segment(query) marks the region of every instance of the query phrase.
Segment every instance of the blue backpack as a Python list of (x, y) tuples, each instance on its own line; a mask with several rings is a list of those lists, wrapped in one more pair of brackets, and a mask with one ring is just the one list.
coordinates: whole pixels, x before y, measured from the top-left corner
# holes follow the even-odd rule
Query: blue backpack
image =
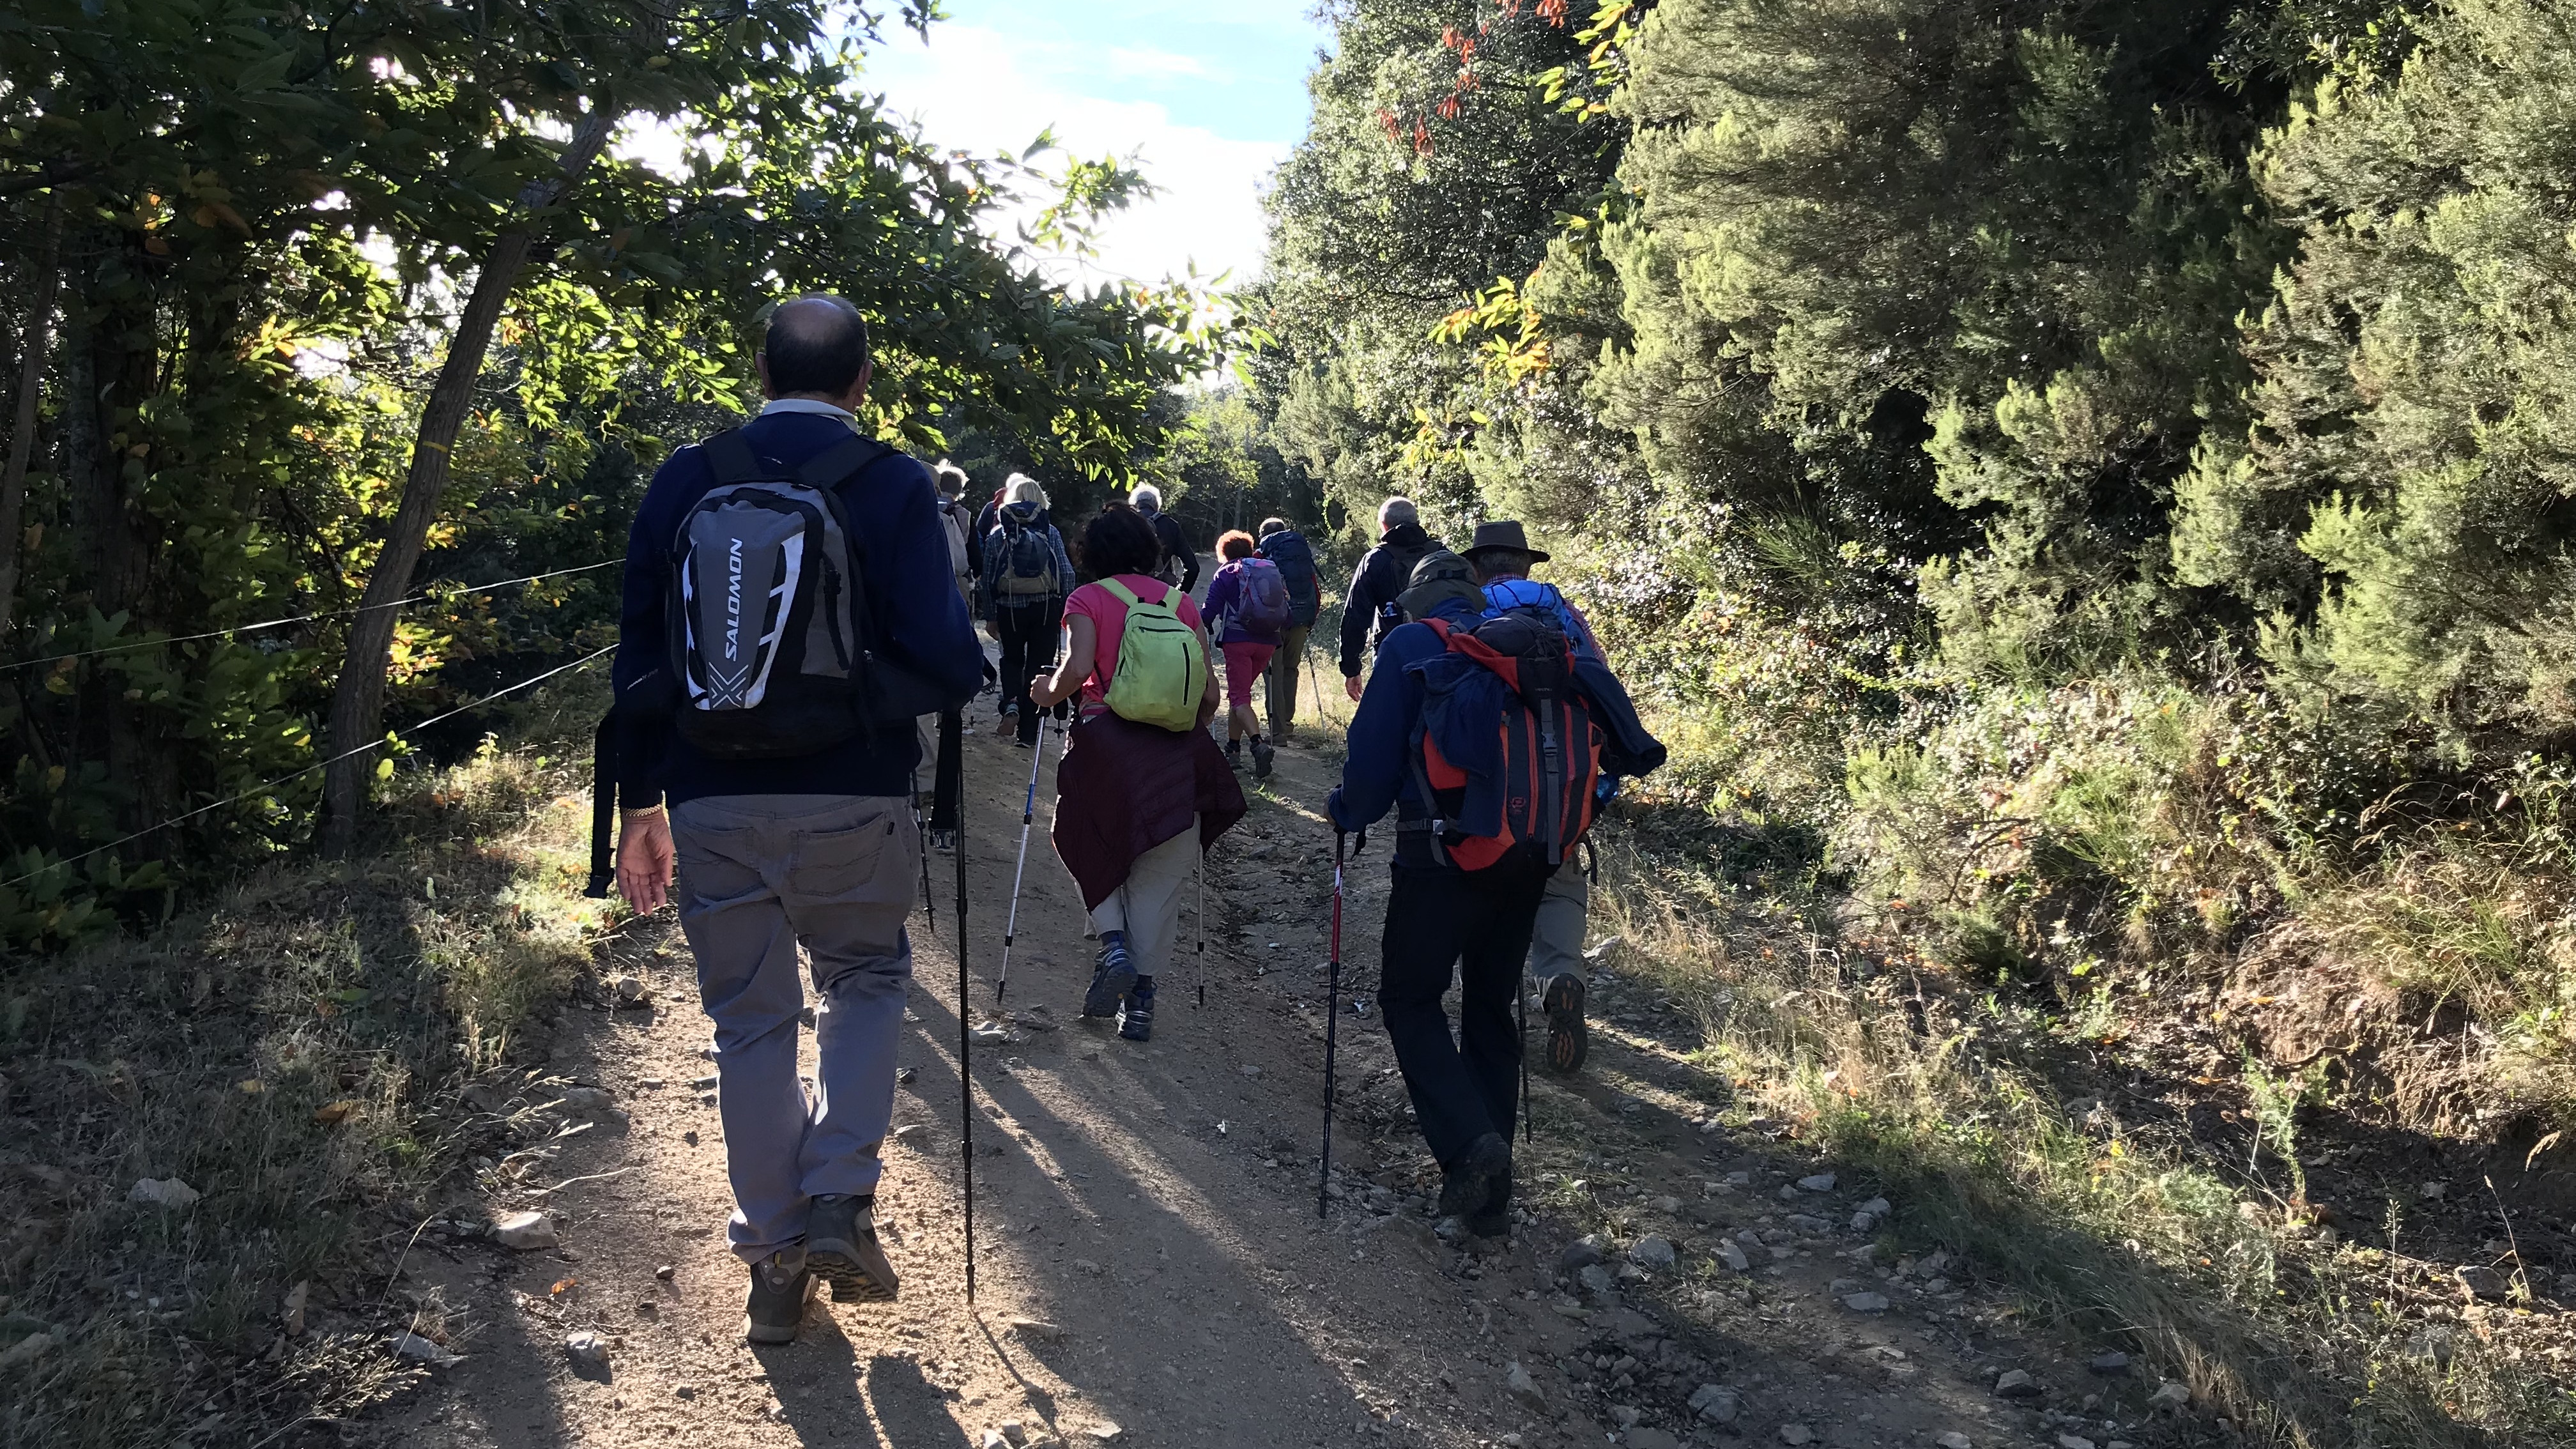
[(1256, 555), (1275, 564), (1287, 584), (1290, 624), (1300, 627), (1312, 626), (1318, 615), (1320, 600), (1315, 585), (1315, 564), (1309, 544), (1295, 530), (1284, 530), (1265, 537), (1256, 549)]

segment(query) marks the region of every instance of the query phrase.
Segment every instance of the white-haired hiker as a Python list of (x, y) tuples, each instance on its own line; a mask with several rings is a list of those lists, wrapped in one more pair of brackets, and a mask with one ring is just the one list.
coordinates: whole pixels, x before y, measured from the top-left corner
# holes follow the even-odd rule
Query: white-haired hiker
[(1167, 583), (1175, 583), (1185, 594), (1194, 591), (1200, 572), (1196, 554), (1189, 546), (1177, 521), (1162, 511), (1163, 500), (1160, 489), (1150, 484), (1140, 486), (1133, 491), (1130, 501), (1135, 510), (1144, 517), (1154, 530), (1160, 550), (1157, 566), (1149, 575)]
[(1047, 496), (1037, 480), (1015, 473), (1007, 482), (995, 525), (986, 538), (978, 610), (1002, 648), (1001, 675), (1005, 716), (1016, 714), (1017, 742), (1024, 748), (1037, 744), (1041, 721), (1028, 702), (1028, 680), (1055, 662), (1064, 601), (1075, 578), (1061, 536), (1050, 520)]

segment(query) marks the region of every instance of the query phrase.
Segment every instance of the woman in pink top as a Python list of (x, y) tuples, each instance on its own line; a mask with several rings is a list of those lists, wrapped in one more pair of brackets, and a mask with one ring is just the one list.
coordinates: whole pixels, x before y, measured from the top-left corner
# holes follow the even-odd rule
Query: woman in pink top
[[(1075, 589), (1063, 605), (1068, 644), (1059, 667), (1032, 680), (1030, 699), (1041, 710), (1080, 693), (1078, 714), (1057, 779), (1058, 797), (1053, 842), (1080, 886), (1100, 948), (1082, 1015), (1117, 1018), (1120, 1036), (1142, 1042), (1150, 1037), (1156, 977), (1168, 963), (1177, 939), (1182, 897), (1198, 854), (1246, 809), (1242, 794), (1206, 729), (1220, 698), (1213, 668), (1207, 671), (1194, 728), (1178, 732), (1121, 718), (1105, 705), (1127, 619), (1128, 605), (1097, 581)], [(1081, 539), (1081, 566), (1099, 580), (1113, 578), (1144, 604), (1171, 598), (1174, 613), (1207, 643), (1197, 604), (1150, 574), (1161, 543), (1142, 514), (1115, 504), (1087, 524)]]

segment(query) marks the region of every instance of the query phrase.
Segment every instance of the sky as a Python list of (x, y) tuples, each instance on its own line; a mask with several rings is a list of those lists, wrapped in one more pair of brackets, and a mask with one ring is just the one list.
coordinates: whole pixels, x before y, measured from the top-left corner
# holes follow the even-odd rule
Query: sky
[(884, 94), (891, 109), (918, 121), (933, 144), (981, 153), (1018, 152), (1051, 125), (1066, 153), (1094, 160), (1114, 154), (1138, 166), (1161, 193), (1134, 206), (1104, 231), (1092, 269), (1099, 275), (1149, 280), (1181, 275), (1194, 262), (1202, 278), (1228, 272), (1237, 284), (1259, 275), (1265, 233), (1259, 193), (1307, 125), (1306, 73), (1330, 36), (1308, 13), (1312, 0), (944, 0), (948, 18), (932, 27), (927, 42), (896, 28), (868, 56), (862, 88)]

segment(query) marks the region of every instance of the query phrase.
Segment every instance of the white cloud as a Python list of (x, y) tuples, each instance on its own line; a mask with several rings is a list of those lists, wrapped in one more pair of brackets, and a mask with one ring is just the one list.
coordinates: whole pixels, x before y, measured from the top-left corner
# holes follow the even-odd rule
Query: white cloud
[(1069, 75), (1097, 80), (1121, 64), (1166, 66), (1159, 74), (1204, 74), (1204, 64), (1192, 58), (1149, 51), (1073, 48), (951, 22), (933, 28), (928, 46), (905, 37), (872, 52), (862, 86), (885, 94), (890, 109), (918, 120), (933, 144), (982, 153), (1017, 152), (1051, 126), (1065, 153), (1093, 159), (1113, 154), (1138, 166), (1159, 191), (1104, 227), (1090, 275), (1154, 280), (1181, 275), (1194, 262), (1203, 277), (1231, 271), (1232, 282), (1248, 281), (1260, 271), (1265, 229), (1259, 191), (1289, 148), (1286, 142), (1229, 140), (1204, 127), (1177, 123), (1161, 103), (1080, 94), (1064, 82)]

